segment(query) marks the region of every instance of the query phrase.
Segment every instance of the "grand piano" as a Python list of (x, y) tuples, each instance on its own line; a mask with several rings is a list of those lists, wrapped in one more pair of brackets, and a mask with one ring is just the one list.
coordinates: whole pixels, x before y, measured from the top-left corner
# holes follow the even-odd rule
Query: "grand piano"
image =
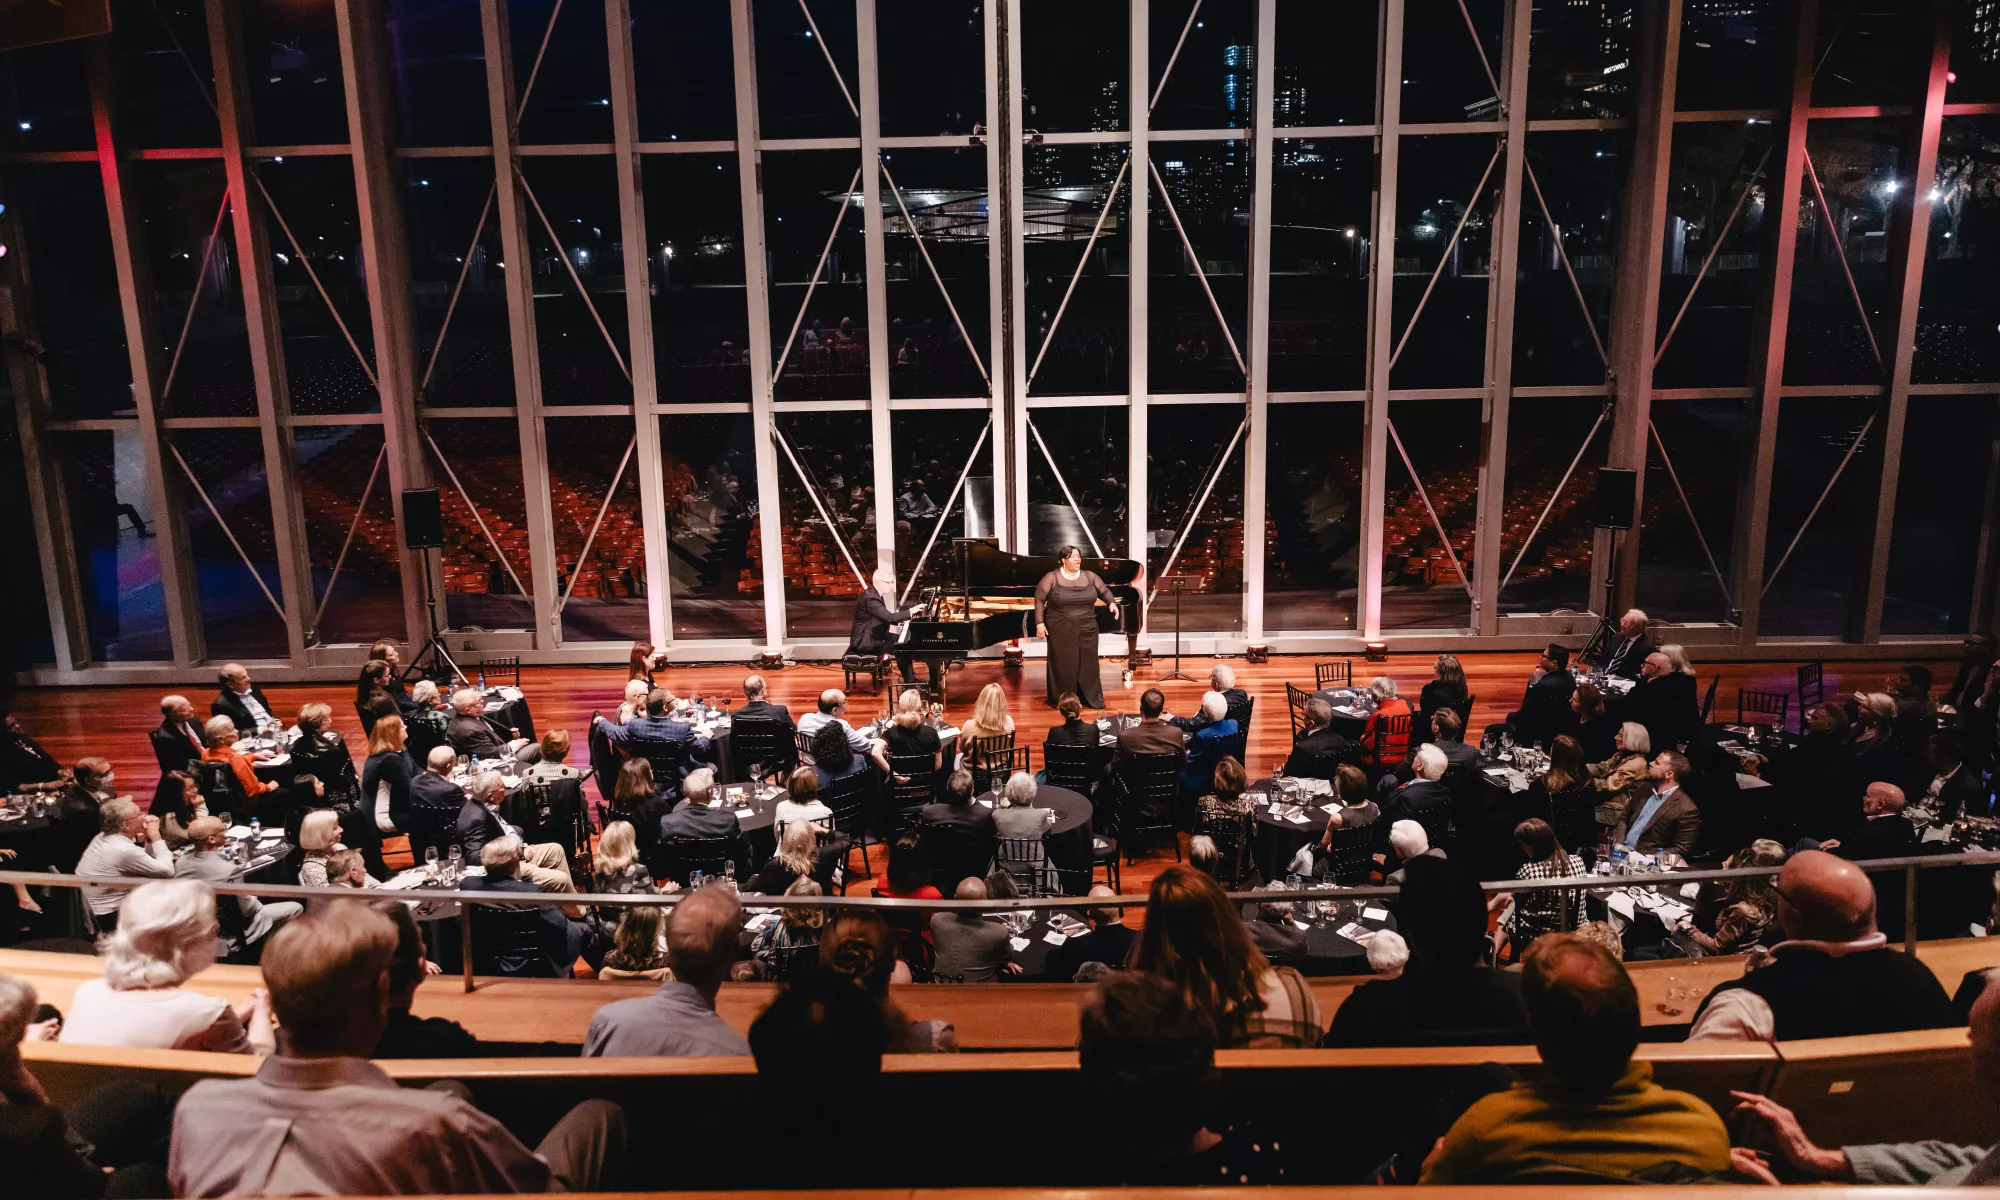
[[(1019, 555), (1003, 552), (986, 539), (955, 539), (957, 589), (934, 588), (925, 596), (924, 611), (906, 624), (893, 653), (929, 662), (931, 678), (942, 681), (951, 662), (964, 660), (971, 651), (1034, 635), (1034, 593), (1041, 579), (1060, 563), (1055, 555)], [(1084, 557), (1082, 567), (1099, 575), (1120, 604), (1116, 619), (1101, 599), (1096, 608), (1100, 632), (1124, 632), (1129, 650), (1123, 677), (1131, 678), (1144, 605), (1137, 584), (1144, 568), (1138, 561)]]

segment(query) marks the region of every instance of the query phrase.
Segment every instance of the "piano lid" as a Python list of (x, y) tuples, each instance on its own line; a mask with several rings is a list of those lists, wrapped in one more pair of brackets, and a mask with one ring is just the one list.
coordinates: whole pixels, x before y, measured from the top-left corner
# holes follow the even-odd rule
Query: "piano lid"
[[(1056, 555), (1016, 555), (999, 550), (986, 541), (979, 539), (954, 539), (965, 569), (964, 577), (974, 592), (992, 588), (1015, 587), (1033, 590), (1046, 574), (1060, 566)], [(1082, 557), (1082, 568), (1097, 573), (1109, 586), (1131, 586), (1144, 574), (1142, 564), (1134, 560)]]

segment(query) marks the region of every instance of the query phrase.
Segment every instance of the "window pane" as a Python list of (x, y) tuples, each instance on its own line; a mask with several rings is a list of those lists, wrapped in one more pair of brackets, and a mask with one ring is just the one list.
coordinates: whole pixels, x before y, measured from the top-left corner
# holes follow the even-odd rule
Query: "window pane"
[[(1808, 636), (1839, 639), (1848, 629), (1850, 599), (1866, 566), (1867, 554), (1856, 546), (1863, 512), (1874, 507), (1874, 493), (1867, 487), (1864, 455), (1877, 451), (1865, 444), (1847, 456), (1878, 404), (1867, 398), (1810, 398), (1785, 399), (1780, 411), (1763, 577), (1764, 599), (1760, 632), (1766, 636)], [(1879, 419), (1865, 436), (1879, 440), (1883, 433)], [(1825, 498), (1815, 514), (1811, 510), (1823, 493)]]
[[(1390, 437), (1384, 513), (1383, 627), (1449, 628), (1468, 623), (1470, 596), (1452, 557), (1469, 576), (1476, 521), (1482, 424), (1480, 400), (1398, 401), (1390, 405), (1390, 419), (1423, 485), (1421, 494)], [(1439, 523), (1450, 533), (1450, 554), (1438, 534)]]
[(393, 496), (386, 462), (382, 460), (383, 434), (381, 425), (298, 427), (293, 435), (311, 575), (310, 609), (319, 612), (315, 635), (319, 644), (365, 644), (384, 636), (405, 637), (401, 543), (394, 520)]
[[(1036, 395), (1108, 395), (1125, 393), (1130, 385), (1126, 357), (1129, 311), (1129, 261), (1127, 236), (1132, 183), (1129, 170), (1114, 196), (1109, 192), (1127, 155), (1122, 146), (1028, 146), (1024, 152), (1024, 239), (1026, 302), (1031, 323), (1027, 336), (1030, 393)], [(1094, 245), (1089, 238), (1108, 200), (1112, 208)], [(1083, 273), (1077, 278), (1078, 261), (1084, 261)]]
[(63, 470), (70, 529), (92, 660), (107, 662), (171, 659), (155, 525), (159, 515), (152, 511), (145, 452), (135, 424), (125, 424), (116, 430), (56, 434), (50, 439)]
[(140, 183), (131, 192), (145, 219), (160, 336), (180, 339), (161, 385), (164, 411), (175, 416), (247, 416), (257, 412), (231, 226), (227, 218), (217, 221), (225, 183), (219, 162), (161, 161), (141, 163), (133, 169)]
[[(631, 5), (633, 54), (637, 65), (634, 76), (639, 134), (643, 141), (732, 140), (736, 135), (734, 64), (728, 0), (639, 0)], [(649, 69), (649, 64), (672, 63), (671, 69)]]
[(404, 162), (404, 221), (408, 243), (424, 404), (431, 407), (513, 406), (512, 352), (492, 163), (486, 160), (432, 159)]
[(1731, 579), (1733, 538), (1736, 517), (1739, 457), (1749, 436), (1744, 402), (1733, 400), (1689, 400), (1654, 404), (1650, 416), (1658, 439), (1648, 443), (1637, 598), (1640, 606), (1654, 619), (1673, 623), (1734, 621), (1734, 605), (1725, 593)]
[(1275, 125), (1371, 124), (1375, 118), (1378, 51), (1377, 4), (1372, 0), (1344, 0), (1338, 4), (1319, 0), (1280, 0), (1277, 14)]
[(1936, 174), (1929, 197), (1932, 201), (1927, 255), (1922, 278), (1914, 375), (1916, 382), (1968, 382), (2000, 379), (2000, 300), (1992, 281), (1992, 256), (2000, 251), (2000, 122), (1990, 118), (1946, 118), (1943, 123)]
[(1240, 439), (1231, 438), (1244, 418), (1244, 407), (1234, 404), (1157, 406), (1148, 413), (1148, 578), (1155, 590), (1146, 625), (1153, 639), (1170, 638), (1174, 617), (1173, 580), (1182, 580), (1181, 622), (1187, 632), (1230, 632), (1242, 629), (1242, 488), (1244, 449)]
[(1946, 96), (1947, 103), (1991, 102), (2000, 98), (2000, 11), (1974, 0), (1968, 0), (1957, 5), (1956, 22), (1951, 41), (1950, 72)]
[(667, 528), (672, 550), (670, 565), (673, 636), (678, 639), (744, 638), (762, 641), (765, 629), (757, 484), (752, 421), (748, 415), (697, 414), (661, 418)]
[(780, 503), (786, 539), (784, 550), (787, 637), (845, 637), (850, 628), (854, 602), (863, 589), (855, 571), (871, 572), (877, 560), (870, 414), (862, 412), (787, 413), (778, 414), (776, 423), (798, 464), (779, 448)]
[(1368, 275), (1373, 185), (1373, 152), (1366, 140), (1345, 138), (1285, 140), (1274, 143), (1272, 222), (1270, 387), (1275, 391), (1355, 389), (1366, 386)]
[(9, 131), (9, 143), (23, 151), (89, 150), (95, 147), (91, 107), (80, 42), (68, 41), (13, 50), (0, 59), (0, 96), (5, 96), (5, 109), (13, 114), (15, 129)]
[[(528, 212), (528, 242), (533, 252), (536, 327), (544, 403), (551, 405), (631, 403), (631, 381), (619, 364), (629, 361), (619, 210), (612, 161), (607, 157), (522, 159), (523, 176), (563, 244), (553, 245), (539, 215)], [(578, 278), (588, 290), (588, 301), (577, 291)]]
[(1498, 102), (1486, 63), (1497, 75), (1504, 4), (1499, 0), (1464, 0), (1474, 27), (1469, 28), (1456, 0), (1406, 0), (1404, 22), (1402, 118), (1403, 122), (1457, 122), (1498, 119)]
[[(767, 153), (762, 157), (774, 351), (783, 357), (785, 368), (774, 384), (777, 399), (866, 399), (870, 393), (862, 187), (854, 181), (858, 155), (849, 151)], [(820, 259), (837, 217), (840, 231), (821, 268)], [(817, 267), (819, 283), (807, 295)], [(853, 199), (842, 210), (851, 183)], [(786, 340), (797, 325), (787, 352)]]
[(1129, 70), (1130, 18), (1125, 3), (1104, 2), (1079, 5), (1067, 0), (1020, 0), (1022, 109), (1025, 128), (1044, 133), (1116, 130), (1128, 127), (1127, 77)]
[(1609, 342), (1616, 227), (1624, 169), (1622, 139), (1611, 133), (1574, 133), (1530, 136), (1528, 159), (1554, 222), (1553, 229), (1529, 187), (1523, 201), (1518, 255), (1513, 381), (1516, 386), (1604, 383), (1608, 369), (1599, 347)]
[(336, 17), (332, 5), (299, 5), (276, 0), (245, 0), (240, 6), (245, 70), (257, 145), (299, 145), (346, 142), (347, 132), (343, 76)]
[(203, 636), (210, 659), (285, 657), (288, 651), (286, 623), (265, 593), (282, 600), (261, 434), (253, 429), (180, 429), (168, 436), (214, 507), (214, 512), (189, 488), (185, 503), (186, 522), (196, 579)]
[(735, 155), (649, 155), (642, 158), (654, 346), (660, 399), (664, 402), (749, 400), (748, 321), (743, 258), (740, 192)]
[[(1164, 200), (1155, 191), (1150, 246), (1149, 317), (1149, 382), (1152, 393), (1241, 392), (1246, 388), (1245, 375), (1230, 347), (1244, 345), (1247, 316), (1247, 285), (1250, 142), (1214, 142), (1155, 146), (1153, 150), (1186, 239), (1185, 245)], [(1217, 305), (1229, 326), (1227, 335), (1216, 314)]]
[(1363, 406), (1357, 403), (1335, 404), (1283, 404), (1270, 406), (1267, 469), (1268, 520), (1264, 622), (1268, 630), (1311, 630), (1350, 629), (1356, 626), (1361, 487), (1360, 482)]
[(878, 0), (876, 8), (882, 132), (888, 136), (967, 134), (986, 123), (983, 16), (979, 0)]
[(491, 133), (482, 31), (478, 7), (453, 0), (387, 0), (387, 24), (399, 144), (413, 146), (490, 144)]
[[(380, 398), (348, 339), (350, 334), (373, 370), (374, 346), (362, 257), (351, 161), (346, 157), (314, 157), (283, 159), (256, 167), (299, 246), (295, 250), (274, 216), (266, 224), (275, 262), (272, 272), (292, 410), (300, 414), (380, 412)], [(332, 309), (319, 293), (322, 286), (332, 300)]]
[(523, 143), (609, 143), (612, 139), (608, 50), (603, 16), (589, 5), (561, 5), (558, 0), (503, 0), (508, 7), (517, 100), (521, 113), (518, 134)]
[(1506, 583), (1500, 594), (1500, 613), (1593, 612), (1597, 598), (1590, 593), (1590, 578), (1595, 529), (1593, 519), (1594, 471), (1605, 464), (1611, 431), (1607, 404), (1600, 398), (1513, 399), (1511, 403), (1499, 576)]
[[(1479, 386), (1484, 380), (1490, 220), (1500, 174), (1496, 166), (1476, 198), (1473, 192), (1494, 153), (1493, 141), (1480, 135), (1404, 139), (1397, 202), (1397, 235), (1392, 326), (1404, 349), (1391, 371), (1392, 388)], [(1455, 243), (1450, 240), (1471, 199), (1474, 212)], [(1425, 291), (1441, 260), (1445, 266), (1425, 302)]]
[[(825, 0), (812, 4), (810, 25), (797, 0), (753, 0), (759, 127), (762, 138), (855, 137), (858, 133), (858, 119), (847, 97), (854, 96), (858, 104), (854, 5)], [(829, 49), (838, 75), (826, 60)]]
[(423, 428), (450, 469), (436, 474), (445, 526), (445, 543), (441, 556), (448, 624), (453, 629), (475, 626), (489, 630), (534, 628), (533, 598), (524, 590), (534, 587), (517, 424), (513, 420), (454, 419), (426, 421)]
[(924, 245), (920, 248), (893, 196), (884, 195), (892, 397), (972, 397), (990, 394), (980, 367), (990, 355), (986, 162), (984, 149), (899, 150), (883, 155)]
[(140, 148), (218, 146), (221, 138), (214, 110), (207, 98), (214, 92), (203, 4), (198, 0), (170, 0), (164, 4), (148, 0), (113, 0), (113, 42), (116, 49), (122, 136)]
[(1785, 6), (1781, 0), (1733, 0), (1729, 3), (1684, 5), (1676, 88), (1676, 108), (1684, 110), (1756, 108), (1778, 106), (1787, 91)]
[(1540, 5), (1533, 10), (1529, 71), (1528, 114), (1530, 118), (1603, 118), (1629, 115), (1637, 65), (1634, 60), (1633, 6), (1628, 4), (1578, 4)]
[(1912, 397), (1907, 411), (1882, 618), (1883, 633), (1894, 635), (1962, 633), (1972, 629), (1971, 606), (1983, 514), (1982, 494), (1991, 473), (1996, 431), (1996, 403), (1992, 396)]
[[(5, 581), (0, 586), (0, 619), (12, 635), (0, 641), (0, 664), (15, 669), (54, 663), (54, 656), (36, 536), (30, 521), (0, 522), (0, 562), (5, 568)], [(26, 513), (29, 505), (16, 415), (7, 372), (0, 372), (0, 501), (10, 513)]]
[(1093, 546), (1102, 550), (1102, 557), (1130, 559), (1137, 556), (1128, 547), (1129, 414), (1126, 408), (1108, 407), (1033, 409), (1027, 416), (1040, 441), (1031, 436), (1027, 452), (1028, 551), (1038, 555), (1055, 554), (1063, 545)]
[(51, 415), (57, 419), (99, 418), (132, 411), (130, 364), (98, 168), (93, 164), (52, 164), (22, 166), (13, 174), (24, 227), (24, 251), (33, 286), (37, 337), (44, 349), (39, 359), (46, 373)]
[(1921, 100), (1926, 64), (1924, 60), (1927, 23), (1918, 10), (1896, 0), (1826, 0), (1820, 7), (1816, 24), (1815, 69), (1811, 98), (1814, 105), (1871, 105), (1910, 104)]
[(1255, 19), (1251, 0), (1204, 0), (1191, 27), (1187, 24), (1192, 6), (1165, 2), (1149, 7), (1151, 79), (1148, 96), (1160, 96), (1150, 115), (1154, 129), (1202, 129), (1247, 128), (1252, 124), (1255, 47)]
[(569, 597), (562, 610), (562, 636), (566, 641), (645, 640), (649, 630), (637, 464), (625, 457), (633, 442), (632, 422), (626, 417), (554, 418), (545, 422), (558, 596), (567, 590)]
[[(977, 504), (979, 528), (993, 529), (992, 490), (993, 440), (980, 440), (990, 421), (984, 410), (941, 410), (924, 412), (902, 411), (891, 413), (892, 436), (895, 448), (895, 481), (896, 553), (899, 587), (910, 594), (925, 586), (954, 586), (956, 578), (952, 539), (964, 536), (967, 504)], [(971, 464), (967, 479), (979, 478), (980, 484), (969, 483), (954, 499), (952, 490), (978, 444), (978, 459)], [(922, 557), (922, 572), (911, 579)]]
[(1786, 384), (1877, 383), (1884, 369), (1872, 350), (1869, 331), (1857, 311), (1855, 292), (1871, 314), (1882, 312), (1887, 296), (1887, 265), (1890, 217), (1895, 189), (1902, 185), (1898, 147), (1902, 135), (1897, 120), (1812, 121), (1806, 148), (1824, 191), (1828, 212), (1822, 213), (1808, 181), (1802, 195), (1784, 378)]
[(1674, 132), (1667, 197), (1656, 342), (1666, 347), (1654, 372), (1655, 387), (1741, 386), (1749, 382), (1754, 307), (1762, 282), (1759, 267), (1766, 187), (1755, 175), (1773, 144), (1769, 122), (1683, 123)]

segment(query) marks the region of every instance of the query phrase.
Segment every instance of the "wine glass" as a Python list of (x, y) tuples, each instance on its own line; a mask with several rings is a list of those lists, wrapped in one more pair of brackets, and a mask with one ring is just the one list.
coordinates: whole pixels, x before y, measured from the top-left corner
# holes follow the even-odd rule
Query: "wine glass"
[(234, 825), (232, 813), (226, 811), (219, 814), (219, 818), (225, 826), (225, 829), (233, 828)]
[(438, 871), (439, 852), (435, 845), (425, 847), (424, 855), (425, 869), (428, 876), (433, 879), (437, 877)]

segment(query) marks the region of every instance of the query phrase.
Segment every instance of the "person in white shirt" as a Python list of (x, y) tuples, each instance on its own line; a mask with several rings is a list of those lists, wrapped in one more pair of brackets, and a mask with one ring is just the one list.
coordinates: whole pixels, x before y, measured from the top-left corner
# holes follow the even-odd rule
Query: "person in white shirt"
[(826, 689), (818, 698), (817, 711), (806, 714), (798, 720), (796, 728), (808, 741), (829, 723), (838, 724), (844, 730), (849, 744), (856, 754), (871, 758), (885, 774), (889, 772), (886, 743), (883, 739), (871, 738), (858, 732), (845, 719), (848, 699), (840, 689)]
[[(168, 879), (174, 875), (174, 859), (162, 836), (160, 818), (145, 813), (129, 797), (117, 797), (100, 805), (101, 831), (85, 849), (75, 872), (80, 876), (112, 879), (131, 878)], [(124, 888), (87, 887), (84, 897), (100, 929), (113, 929), (130, 892)]]
[(76, 988), (58, 1040), (63, 1043), (268, 1054), (275, 1048), (267, 993), (258, 988), (239, 1009), (216, 997), (180, 986), (215, 961), (218, 934), (214, 891), (201, 880), (181, 879), (148, 883), (131, 892), (119, 928), (103, 943), (103, 977), (84, 981)]

